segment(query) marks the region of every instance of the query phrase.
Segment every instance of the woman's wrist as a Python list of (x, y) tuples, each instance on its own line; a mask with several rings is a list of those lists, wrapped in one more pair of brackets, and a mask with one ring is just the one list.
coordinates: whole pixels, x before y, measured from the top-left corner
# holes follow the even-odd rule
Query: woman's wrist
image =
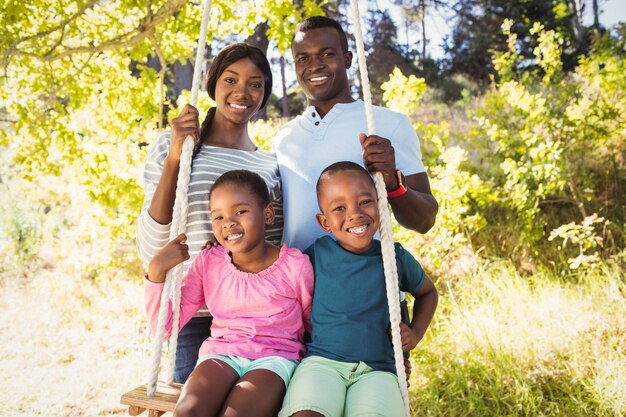
[(170, 151), (166, 157), (164, 163), (165, 164), (171, 165), (173, 167), (178, 168), (180, 164), (180, 153), (172, 152)]

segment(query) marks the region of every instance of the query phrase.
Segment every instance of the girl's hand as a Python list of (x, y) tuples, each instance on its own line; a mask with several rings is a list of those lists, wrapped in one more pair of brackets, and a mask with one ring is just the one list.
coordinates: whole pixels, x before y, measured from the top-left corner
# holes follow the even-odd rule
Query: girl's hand
[(153, 282), (160, 283), (164, 282), (166, 274), (170, 269), (188, 259), (190, 258), (188, 245), (185, 244), (186, 240), (186, 234), (181, 234), (164, 246), (151, 260), (148, 267), (148, 279)]
[(171, 130), (172, 128), (170, 151), (167, 157), (177, 160), (175, 161), (180, 161), (180, 157), (184, 140), (190, 135), (196, 143), (199, 139), (199, 114), (196, 108), (190, 104), (186, 104), (183, 108), (178, 116), (171, 121)]
[(201, 250), (209, 249), (213, 247), (220, 246), (220, 244), (214, 236), (212, 235), (201, 248)]

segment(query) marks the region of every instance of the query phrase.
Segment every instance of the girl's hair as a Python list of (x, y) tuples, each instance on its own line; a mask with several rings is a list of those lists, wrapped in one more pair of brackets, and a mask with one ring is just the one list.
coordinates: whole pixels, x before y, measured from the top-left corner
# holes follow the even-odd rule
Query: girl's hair
[(258, 174), (248, 170), (232, 170), (224, 173), (215, 181), (209, 193), (209, 201), (213, 192), (213, 191), (221, 186), (228, 184), (240, 187), (247, 187), (253, 194), (257, 196), (262, 206), (267, 206), (270, 202), (269, 192), (265, 181)]
[[(260, 109), (265, 106), (271, 94), (272, 86), (272, 75), (270, 65), (265, 54), (257, 47), (243, 43), (235, 43), (227, 46), (222, 49), (213, 60), (206, 77), (206, 87), (208, 94), (211, 99), (215, 99), (215, 93), (217, 81), (227, 67), (242, 59), (248, 58), (260, 69), (263, 74), (264, 82), (264, 95)], [(193, 157), (199, 152), (201, 144), (208, 134), (214, 119), (216, 111), (215, 107), (209, 109), (201, 127), (200, 134), (200, 139), (194, 148)]]

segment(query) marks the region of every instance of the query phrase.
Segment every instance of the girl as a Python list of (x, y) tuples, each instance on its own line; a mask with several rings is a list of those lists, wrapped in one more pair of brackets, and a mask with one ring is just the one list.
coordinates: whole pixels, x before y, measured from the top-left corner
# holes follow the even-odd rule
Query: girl
[[(273, 416), (278, 412), (292, 373), (304, 352), (304, 327), (310, 331), (310, 317), (313, 287), (313, 270), (308, 258), (299, 251), (286, 246), (276, 247), (265, 240), (266, 225), (274, 223), (274, 212), (266, 185), (260, 176), (244, 169), (225, 173), (214, 184), (208, 197), (214, 234), (220, 245), (202, 251), (196, 258), (182, 284), (180, 324), (181, 328), (205, 302), (213, 316), (211, 337), (204, 341), (200, 350), (200, 358), (184, 387), (174, 413), (175, 416), (195, 415), (199, 412), (207, 416)], [(151, 328), (155, 330), (158, 318), (163, 281), (168, 270), (189, 257), (186, 235), (180, 235), (156, 254), (149, 264), (146, 285), (146, 308)], [(165, 329), (171, 330), (171, 307)]]
[[(207, 75), (207, 90), (210, 97), (216, 101), (216, 107), (210, 109), (200, 129), (197, 110), (189, 105), (185, 106), (178, 117), (171, 121), (172, 130), (159, 136), (149, 151), (143, 175), (145, 199), (138, 221), (137, 244), (140, 256), (146, 264), (168, 242), (182, 145), (188, 134), (196, 140), (188, 194), (189, 209), (187, 221), (187, 242), (190, 258), (185, 264), (186, 270), (202, 247), (211, 237), (212, 227), (206, 204), (206, 196), (217, 178), (226, 171), (239, 168), (246, 168), (259, 174), (269, 185), (276, 221), (266, 229), (269, 242), (279, 244), (282, 234), (282, 201), (277, 163), (274, 155), (257, 149), (249, 137), (247, 128), (249, 120), (265, 105), (271, 93), (272, 81), (270, 66), (263, 52), (257, 48), (241, 43), (227, 46), (217, 54)], [(209, 335), (211, 315), (204, 307), (179, 334), (174, 380), (183, 384), (196, 363), (199, 346)]]

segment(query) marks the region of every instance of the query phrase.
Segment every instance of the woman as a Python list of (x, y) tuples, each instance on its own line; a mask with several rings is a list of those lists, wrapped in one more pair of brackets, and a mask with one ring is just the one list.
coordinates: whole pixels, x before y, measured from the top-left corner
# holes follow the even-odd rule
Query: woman
[[(265, 55), (260, 49), (246, 44), (239, 43), (227, 46), (216, 55), (207, 75), (207, 92), (217, 105), (209, 110), (200, 129), (197, 109), (187, 104), (171, 123), (173, 129), (160, 135), (149, 150), (143, 175), (145, 199), (138, 221), (137, 244), (140, 257), (147, 264), (158, 251), (168, 243), (182, 146), (186, 136), (192, 136), (196, 142), (194, 152), (188, 194), (189, 209), (186, 234), (190, 258), (184, 265), (186, 270), (204, 245), (213, 235), (208, 209), (208, 194), (215, 180), (226, 171), (244, 168), (259, 174), (268, 186), (276, 215), (275, 223), (267, 228), (267, 240), (279, 246), (282, 235), (282, 200), (278, 167), (274, 155), (258, 149), (249, 136), (247, 127), (251, 118), (266, 105), (272, 89), (272, 76), (270, 66)], [(210, 314), (206, 309), (202, 309), (179, 333), (177, 354), (174, 378), (176, 383), (184, 383), (196, 364), (200, 346), (210, 333)]]

